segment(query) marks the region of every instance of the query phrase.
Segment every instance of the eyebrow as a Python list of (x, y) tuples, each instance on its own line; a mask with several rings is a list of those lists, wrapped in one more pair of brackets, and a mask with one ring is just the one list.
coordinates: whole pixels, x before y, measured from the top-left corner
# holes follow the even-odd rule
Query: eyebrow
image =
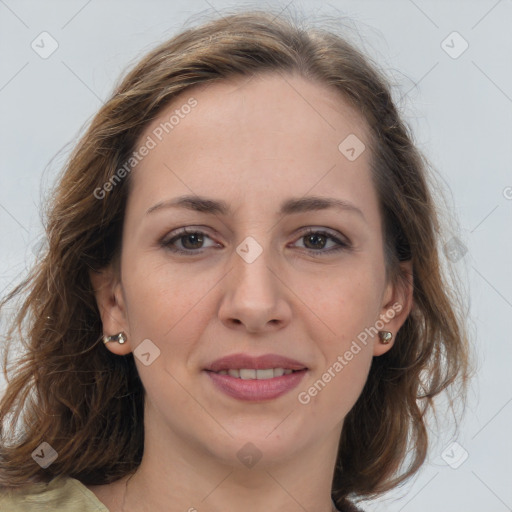
[[(353, 204), (345, 200), (337, 198), (317, 196), (309, 196), (300, 198), (291, 198), (284, 201), (278, 214), (280, 216), (330, 209), (336, 209), (355, 213), (365, 219), (363, 212)], [(149, 208), (146, 212), (146, 215), (162, 209), (171, 208), (182, 208), (198, 212), (216, 215), (229, 215), (232, 213), (228, 204), (222, 200), (217, 200), (195, 195), (186, 195), (159, 202)]]

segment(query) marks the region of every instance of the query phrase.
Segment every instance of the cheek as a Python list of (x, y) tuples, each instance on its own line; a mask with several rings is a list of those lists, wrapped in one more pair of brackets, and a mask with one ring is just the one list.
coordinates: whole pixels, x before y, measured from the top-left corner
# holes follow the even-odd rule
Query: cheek
[(158, 341), (166, 343), (177, 337), (176, 332), (184, 334), (184, 328), (191, 323), (190, 314), (197, 320), (201, 316), (197, 313), (202, 308), (201, 301), (214, 286), (216, 281), (209, 277), (207, 273), (195, 271), (191, 272), (185, 265), (171, 264), (162, 259), (161, 255), (147, 255), (133, 253), (132, 257), (126, 257), (123, 281), (126, 298), (127, 311), (130, 327), (136, 338), (142, 339), (153, 336)]
[(327, 349), (325, 354), (326, 364), (317, 369), (308, 381), (300, 388), (297, 398), (300, 405), (306, 408), (303, 412), (314, 422), (317, 417), (326, 417), (326, 411), (330, 411), (329, 418), (333, 425), (341, 421), (352, 408), (359, 397), (366, 382), (372, 359), (372, 349), (370, 344), (365, 345), (356, 340), (344, 339)]
[(378, 317), (383, 280), (378, 265), (366, 264), (356, 270), (356, 265), (349, 269), (335, 273), (328, 279), (304, 280), (300, 291), (321, 321), (321, 330), (312, 333), (312, 337), (322, 354), (322, 366), (316, 368), (310, 380), (300, 388), (303, 393), (298, 402), (317, 409), (319, 413), (325, 409), (334, 410), (339, 420), (351, 409), (359, 396), (365, 384), (373, 356), (373, 340), (367, 332), (375, 323)]
[(331, 335), (321, 340), (316, 339), (317, 345), (322, 353), (322, 364), (315, 368), (308, 382), (301, 387), (302, 395), (298, 395), (298, 401), (317, 411), (317, 414), (311, 414), (312, 418), (323, 415), (326, 410), (333, 411), (333, 417), (336, 422), (340, 421), (351, 409), (359, 397), (366, 382), (373, 357), (373, 338), (361, 336), (372, 323), (368, 321), (368, 314), (365, 308), (366, 304), (363, 300), (359, 307), (333, 312), (330, 322), (337, 334), (336, 338)]
[(201, 337), (205, 327), (204, 322), (211, 318), (214, 312), (208, 305), (207, 294), (214, 286), (216, 281), (201, 273), (190, 274), (180, 270), (179, 266), (166, 264), (146, 258), (139, 263), (126, 265), (125, 290), (130, 335), (136, 346), (144, 340), (149, 339), (158, 347), (158, 356), (150, 366), (146, 366), (136, 359), (139, 374), (149, 395), (156, 401), (164, 388), (166, 397), (171, 397), (185, 412), (190, 406), (190, 402), (180, 383), (185, 382), (188, 377), (188, 363), (190, 354)]
[(341, 347), (353, 337), (377, 320), (381, 305), (380, 301), (384, 284), (383, 273), (378, 265), (368, 261), (349, 261), (321, 275), (309, 276), (305, 274), (298, 275), (293, 287), (295, 293), (323, 324), (322, 332), (328, 337), (335, 340), (335, 345)]

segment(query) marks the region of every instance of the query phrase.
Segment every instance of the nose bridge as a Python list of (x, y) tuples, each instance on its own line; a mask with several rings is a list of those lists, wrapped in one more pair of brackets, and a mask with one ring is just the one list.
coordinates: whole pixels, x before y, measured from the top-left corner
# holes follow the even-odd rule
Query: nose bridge
[(222, 321), (230, 325), (244, 324), (248, 330), (257, 331), (271, 325), (278, 323), (282, 324), (289, 316), (288, 309), (285, 303), (280, 282), (277, 278), (273, 266), (275, 262), (272, 251), (271, 236), (262, 229), (258, 234), (245, 237), (238, 245), (233, 253), (232, 269), (230, 273), (219, 313)]
[(274, 288), (273, 283), (273, 274), (269, 268), (271, 265), (271, 249), (270, 236), (262, 232), (257, 235), (251, 235), (246, 237), (239, 243), (233, 256), (235, 269), (236, 284), (237, 291), (248, 294), (254, 297), (258, 295), (260, 299), (265, 295), (268, 295)]

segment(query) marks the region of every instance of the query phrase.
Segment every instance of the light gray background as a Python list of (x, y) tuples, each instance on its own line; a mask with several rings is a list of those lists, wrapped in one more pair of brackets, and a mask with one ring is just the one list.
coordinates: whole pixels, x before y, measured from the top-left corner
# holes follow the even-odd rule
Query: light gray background
[[(467, 278), (474, 339), (479, 363), (478, 376), (474, 381), (465, 420), (456, 436), (444, 429), (433, 434), (433, 445), (428, 463), (410, 483), (367, 506), (368, 510), (413, 512), (512, 511), (512, 393), (510, 364), (512, 360), (512, 274), (510, 270), (512, 203), (512, 92), (511, 73), (512, 37), (512, 1), (434, 1), (428, 0), (303, 2), (297, 1), (276, 4), (300, 12), (350, 17), (350, 37), (380, 62), (396, 84), (396, 97), (415, 133), (417, 142), (451, 189), (451, 199), (461, 227), (455, 235), (469, 250), (456, 264)], [(0, 290), (2, 294), (34, 260), (34, 251), (40, 245), (41, 226), (39, 209), (42, 192), (61, 166), (71, 146), (60, 152), (48, 168), (50, 162), (65, 145), (76, 142), (79, 130), (101, 106), (121, 72), (154, 45), (179, 31), (188, 17), (241, 3), (199, 0), (191, 1), (28, 1), (0, 0), (0, 184)], [(60, 46), (48, 59), (42, 59), (30, 46), (43, 30), (49, 32)], [(455, 30), (469, 43), (468, 49), (457, 58), (449, 57), (440, 44)], [(456, 470), (441, 455), (446, 449), (457, 457), (465, 450), (469, 456)], [(453, 53), (460, 49), (462, 41), (448, 38)], [(449, 447), (455, 440), (462, 448)]]

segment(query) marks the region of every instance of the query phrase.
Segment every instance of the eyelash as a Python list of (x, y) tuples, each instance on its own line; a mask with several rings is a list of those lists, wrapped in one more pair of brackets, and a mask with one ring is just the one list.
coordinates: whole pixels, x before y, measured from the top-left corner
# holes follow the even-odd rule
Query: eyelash
[[(339, 251), (351, 249), (350, 243), (344, 242), (327, 231), (310, 228), (300, 235), (299, 240), (312, 234), (324, 236), (337, 244), (337, 247), (326, 250), (304, 249), (309, 253), (318, 256), (328, 255)], [(202, 254), (206, 248), (199, 249), (195, 250), (191, 249), (187, 250), (183, 250), (172, 246), (174, 242), (182, 238), (187, 235), (196, 234), (205, 235), (210, 238), (205, 232), (195, 229), (190, 229), (186, 227), (179, 230), (173, 237), (167, 240), (163, 239), (160, 244), (165, 248), (176, 254), (189, 255), (193, 255)]]

